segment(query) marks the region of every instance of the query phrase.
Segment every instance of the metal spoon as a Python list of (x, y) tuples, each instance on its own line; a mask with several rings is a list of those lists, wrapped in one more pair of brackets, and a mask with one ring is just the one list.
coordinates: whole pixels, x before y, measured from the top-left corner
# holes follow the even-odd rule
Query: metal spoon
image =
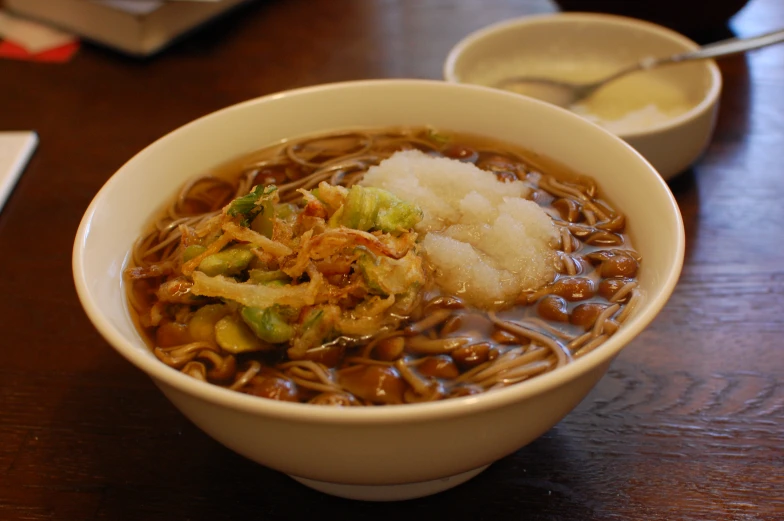
[(749, 38), (731, 38), (703, 46), (698, 49), (661, 58), (648, 57), (635, 64), (624, 68), (600, 80), (588, 83), (577, 83), (542, 77), (517, 76), (504, 79), (494, 85), (498, 88), (518, 87), (523, 86), (527, 87), (525, 94), (562, 106), (568, 106), (588, 97), (608, 83), (633, 72), (650, 69), (664, 65), (731, 55), (770, 45), (784, 41), (784, 29)]

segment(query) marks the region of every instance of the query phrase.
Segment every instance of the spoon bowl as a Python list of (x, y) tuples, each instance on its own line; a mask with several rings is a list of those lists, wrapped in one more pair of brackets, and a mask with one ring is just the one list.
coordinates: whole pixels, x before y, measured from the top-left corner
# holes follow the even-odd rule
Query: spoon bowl
[(514, 76), (502, 79), (495, 84), (495, 88), (508, 89), (516, 86), (519, 92), (564, 107), (568, 107), (592, 95), (604, 86), (629, 74), (666, 65), (728, 56), (775, 44), (784, 41), (784, 29), (749, 38), (732, 38), (706, 45), (698, 49), (659, 58), (647, 57), (598, 80), (579, 83), (538, 76)]

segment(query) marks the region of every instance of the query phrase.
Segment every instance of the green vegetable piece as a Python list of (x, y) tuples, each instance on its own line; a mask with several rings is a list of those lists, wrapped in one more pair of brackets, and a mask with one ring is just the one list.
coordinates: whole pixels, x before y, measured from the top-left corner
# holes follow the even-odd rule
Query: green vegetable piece
[(287, 351), (288, 356), (294, 360), (303, 358), (309, 349), (321, 345), (327, 341), (334, 337), (336, 330), (335, 326), (341, 315), (340, 310), (337, 306), (326, 306), (311, 309), (304, 318), (295, 338), (292, 339), (291, 346)]
[[(274, 225), (274, 217), (273, 215), (274, 211), (270, 205), (264, 204), (262, 206), (263, 210), (251, 221), (250, 227), (252, 230), (263, 235), (268, 238), (272, 238)], [(270, 206), (268, 209), (267, 206)]]
[(238, 197), (231, 202), (227, 212), (229, 216), (246, 215), (254, 209), (258, 200), (264, 194), (264, 187), (261, 185), (256, 185), (253, 190), (244, 196)]
[(244, 321), (256, 335), (259, 338), (269, 343), (276, 344), (289, 341), (295, 335), (295, 328), (289, 325), (275, 307), (264, 308), (244, 307), (240, 313)]
[(286, 273), (281, 270), (268, 271), (260, 269), (252, 269), (248, 271), (249, 279), (252, 283), (259, 284), (264, 284), (268, 285), (272, 283), (276, 284), (279, 282), (283, 285), (290, 283), (291, 279)]
[(278, 188), (274, 185), (262, 186), (258, 184), (252, 191), (244, 196), (234, 199), (230, 204), (227, 213), (230, 217), (243, 216), (242, 226), (248, 226), (258, 215), (264, 211), (265, 203), (274, 204), (273, 197)]
[(209, 276), (224, 275), (234, 275), (244, 270), (255, 256), (250, 250), (242, 248), (230, 248), (208, 256), (201, 261), (197, 269)]
[(233, 315), (227, 315), (218, 321), (215, 325), (215, 337), (218, 344), (223, 350), (233, 354), (248, 352), (269, 350), (273, 347), (264, 343), (248, 328), (242, 320)]
[(364, 231), (376, 229), (389, 233), (399, 232), (413, 228), (422, 218), (422, 211), (415, 205), (404, 201), (388, 191), (377, 188), (354, 185), (349, 191), (341, 218), (341, 224), (347, 227)]
[(343, 221), (343, 216), (345, 212), (345, 206), (340, 206), (329, 219), (327, 222), (327, 228), (336, 228), (340, 226)]
[(367, 192), (365, 188), (355, 185), (349, 191), (344, 207), (344, 211), (342, 217), (342, 224), (347, 227), (364, 231), (368, 230), (372, 227), (377, 209), (371, 193)]
[(271, 196), (272, 192), (265, 194), (258, 200), (257, 207), (262, 210), (251, 220), (250, 228), (268, 238), (272, 238), (274, 228), (275, 212), (275, 202)]
[(187, 262), (201, 254), (208, 249), (204, 246), (198, 245), (191, 245), (186, 247), (183, 253), (183, 262)]
[(380, 208), (376, 218), (376, 227), (384, 232), (391, 233), (412, 229), (416, 224), (420, 222), (423, 216), (422, 210), (417, 206), (413, 204), (405, 202), (394, 196), (395, 202)]

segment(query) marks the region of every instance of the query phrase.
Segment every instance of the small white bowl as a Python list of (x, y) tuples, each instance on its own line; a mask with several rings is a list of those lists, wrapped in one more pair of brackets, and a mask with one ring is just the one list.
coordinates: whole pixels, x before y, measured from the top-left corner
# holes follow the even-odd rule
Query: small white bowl
[[(603, 375), (616, 355), (651, 322), (670, 296), (678, 278), (684, 254), (684, 231), (678, 207), (666, 184), (637, 152), (609, 133), (564, 110), (538, 101), (485, 87), (416, 80), (377, 80), (325, 85), (271, 95), (236, 105), (196, 120), (151, 144), (118, 170), (94, 198), (80, 224), (73, 249), (73, 272), (78, 295), (90, 320), (116, 351), (150, 376), (170, 401), (202, 430), (227, 447), (259, 463), (288, 474), (310, 487), (344, 497), (377, 500), (405, 499), (434, 493), (464, 482), (495, 461), (523, 447), (557, 423), (579, 403)], [(378, 407), (336, 408), (274, 401), (235, 392), (191, 378), (157, 360), (131, 322), (120, 277), (133, 243), (150, 219), (186, 180), (280, 139), (339, 129), (426, 124), (458, 132), (468, 132), (517, 144), (594, 177), (607, 197), (627, 214), (629, 232), (644, 260), (638, 277), (644, 298), (617, 333), (593, 352), (564, 367), (519, 384), (473, 396), (428, 403)]]
[[(535, 75), (567, 80), (593, 80), (650, 56), (661, 57), (698, 48), (696, 43), (674, 31), (645, 21), (613, 15), (578, 13), (561, 13), (553, 15), (529, 16), (497, 23), (470, 34), (453, 47), (445, 61), (443, 73), (446, 81), (493, 86), (504, 76)], [(633, 146), (651, 162), (665, 180), (685, 170), (697, 160), (707, 147), (713, 132), (722, 82), (719, 70), (713, 59), (656, 68), (619, 79), (596, 93), (586, 104), (601, 116), (603, 125)], [(625, 112), (626, 119), (611, 121)]]

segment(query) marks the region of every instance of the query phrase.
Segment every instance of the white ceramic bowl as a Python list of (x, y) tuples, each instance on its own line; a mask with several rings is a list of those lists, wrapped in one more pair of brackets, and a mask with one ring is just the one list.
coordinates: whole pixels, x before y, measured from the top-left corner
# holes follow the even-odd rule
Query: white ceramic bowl
[[(594, 80), (649, 56), (661, 57), (698, 48), (696, 43), (674, 31), (645, 21), (612, 15), (580, 13), (560, 13), (553, 15), (529, 16), (497, 23), (470, 34), (453, 47), (444, 64), (444, 76), (447, 81), (492, 85), (505, 76), (536, 75), (570, 80)], [(648, 105), (646, 95), (669, 113), (666, 119), (658, 117), (664, 113), (641, 110), (634, 124), (609, 123), (609, 128), (643, 154), (666, 180), (683, 171), (698, 159), (708, 145), (714, 128), (721, 87), (720, 70), (712, 59), (663, 67), (626, 77), (599, 91), (589, 103), (599, 104), (605, 119), (619, 117), (614, 109), (629, 102), (629, 109), (638, 110)]]
[[(316, 489), (344, 497), (383, 500), (417, 497), (455, 486), (540, 436), (574, 408), (604, 374), (613, 359), (659, 312), (676, 284), (684, 253), (684, 233), (677, 205), (665, 183), (642, 157), (615, 136), (562, 109), (535, 100), (483, 87), (417, 80), (380, 80), (324, 85), (267, 96), (236, 105), (194, 121), (151, 144), (117, 171), (94, 198), (79, 227), (73, 251), (73, 271), (78, 294), (90, 320), (116, 351), (150, 376), (170, 401), (201, 429), (229, 448), (257, 462), (287, 474)], [(644, 259), (638, 279), (646, 297), (620, 331), (596, 351), (558, 370), (514, 386), (474, 396), (431, 403), (367, 408), (335, 408), (273, 401), (234, 392), (193, 379), (157, 361), (130, 321), (120, 276), (133, 243), (151, 217), (187, 179), (241, 155), (281, 139), (335, 129), (423, 124), (505, 140), (561, 161), (566, 166), (596, 177), (608, 197), (627, 213), (630, 231)]]

